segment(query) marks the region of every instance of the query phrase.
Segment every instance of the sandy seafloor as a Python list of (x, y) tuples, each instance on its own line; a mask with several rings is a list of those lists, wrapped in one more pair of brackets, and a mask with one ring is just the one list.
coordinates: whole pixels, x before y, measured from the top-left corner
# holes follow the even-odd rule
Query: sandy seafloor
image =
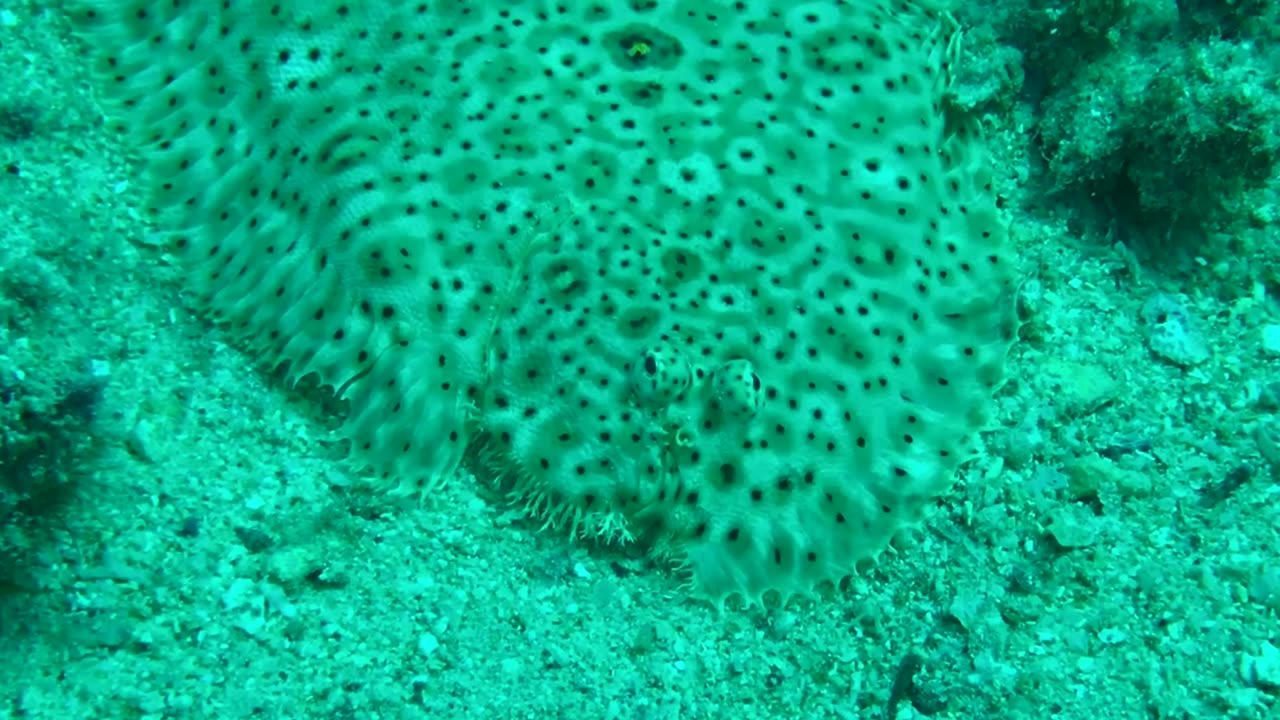
[[(0, 96), (38, 109), (34, 135), (0, 142), (0, 371), (36, 384), (91, 373), (106, 379), (105, 396), (93, 430), (102, 447), (77, 500), (33, 551), (27, 587), (0, 596), (0, 718), (631, 718), (1012, 718), (1280, 718), (1280, 536), (1280, 483), (1256, 440), (1271, 421), (1256, 400), (1278, 365), (1259, 346), (1269, 311), (1248, 287), (1234, 301), (1200, 296), (1192, 283), (1140, 270), (1128, 256), (1072, 229), (1053, 207), (1029, 198), (1026, 139), (1009, 129), (993, 134), (1021, 250), (1026, 340), (1017, 346), (985, 459), (967, 468), (919, 538), (843, 589), (781, 610), (717, 612), (683, 596), (677, 577), (625, 550), (577, 546), (528, 522), (477, 484), (453, 484), (424, 508), (369, 493), (343, 466), (331, 437), (338, 411), (287, 387), (187, 308), (180, 274), (149, 241), (126, 158), (103, 125), (63, 21), (18, 3), (0, 17)], [(1151, 353), (1141, 308), (1155, 294), (1169, 293), (1194, 318), (1210, 359), (1184, 369)], [(896, 670), (912, 655), (920, 658), (912, 689), (889, 708)], [(1245, 464), (1251, 478), (1222, 498), (1213, 489)]]

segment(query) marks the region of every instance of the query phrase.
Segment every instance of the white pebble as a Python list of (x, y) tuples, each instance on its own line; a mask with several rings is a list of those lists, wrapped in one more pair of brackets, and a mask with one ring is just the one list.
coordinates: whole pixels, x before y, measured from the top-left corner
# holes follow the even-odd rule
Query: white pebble
[(417, 649), (419, 653), (425, 657), (430, 657), (439, 647), (439, 641), (432, 633), (424, 633), (418, 638)]
[(1268, 642), (1262, 642), (1257, 656), (1245, 654), (1241, 659), (1240, 673), (1243, 680), (1249, 685), (1255, 687), (1275, 687), (1280, 686), (1280, 650)]
[(1280, 325), (1273, 324), (1262, 327), (1261, 334), (1262, 346), (1265, 353), (1272, 356), (1280, 356)]

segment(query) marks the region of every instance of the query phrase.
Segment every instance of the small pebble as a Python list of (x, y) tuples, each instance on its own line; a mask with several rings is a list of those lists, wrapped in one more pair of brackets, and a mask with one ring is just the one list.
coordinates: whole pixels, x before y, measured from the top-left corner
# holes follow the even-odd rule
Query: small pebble
[(432, 633), (424, 633), (418, 638), (417, 648), (418, 652), (425, 657), (429, 657), (436, 652), (439, 647), (439, 641)]

